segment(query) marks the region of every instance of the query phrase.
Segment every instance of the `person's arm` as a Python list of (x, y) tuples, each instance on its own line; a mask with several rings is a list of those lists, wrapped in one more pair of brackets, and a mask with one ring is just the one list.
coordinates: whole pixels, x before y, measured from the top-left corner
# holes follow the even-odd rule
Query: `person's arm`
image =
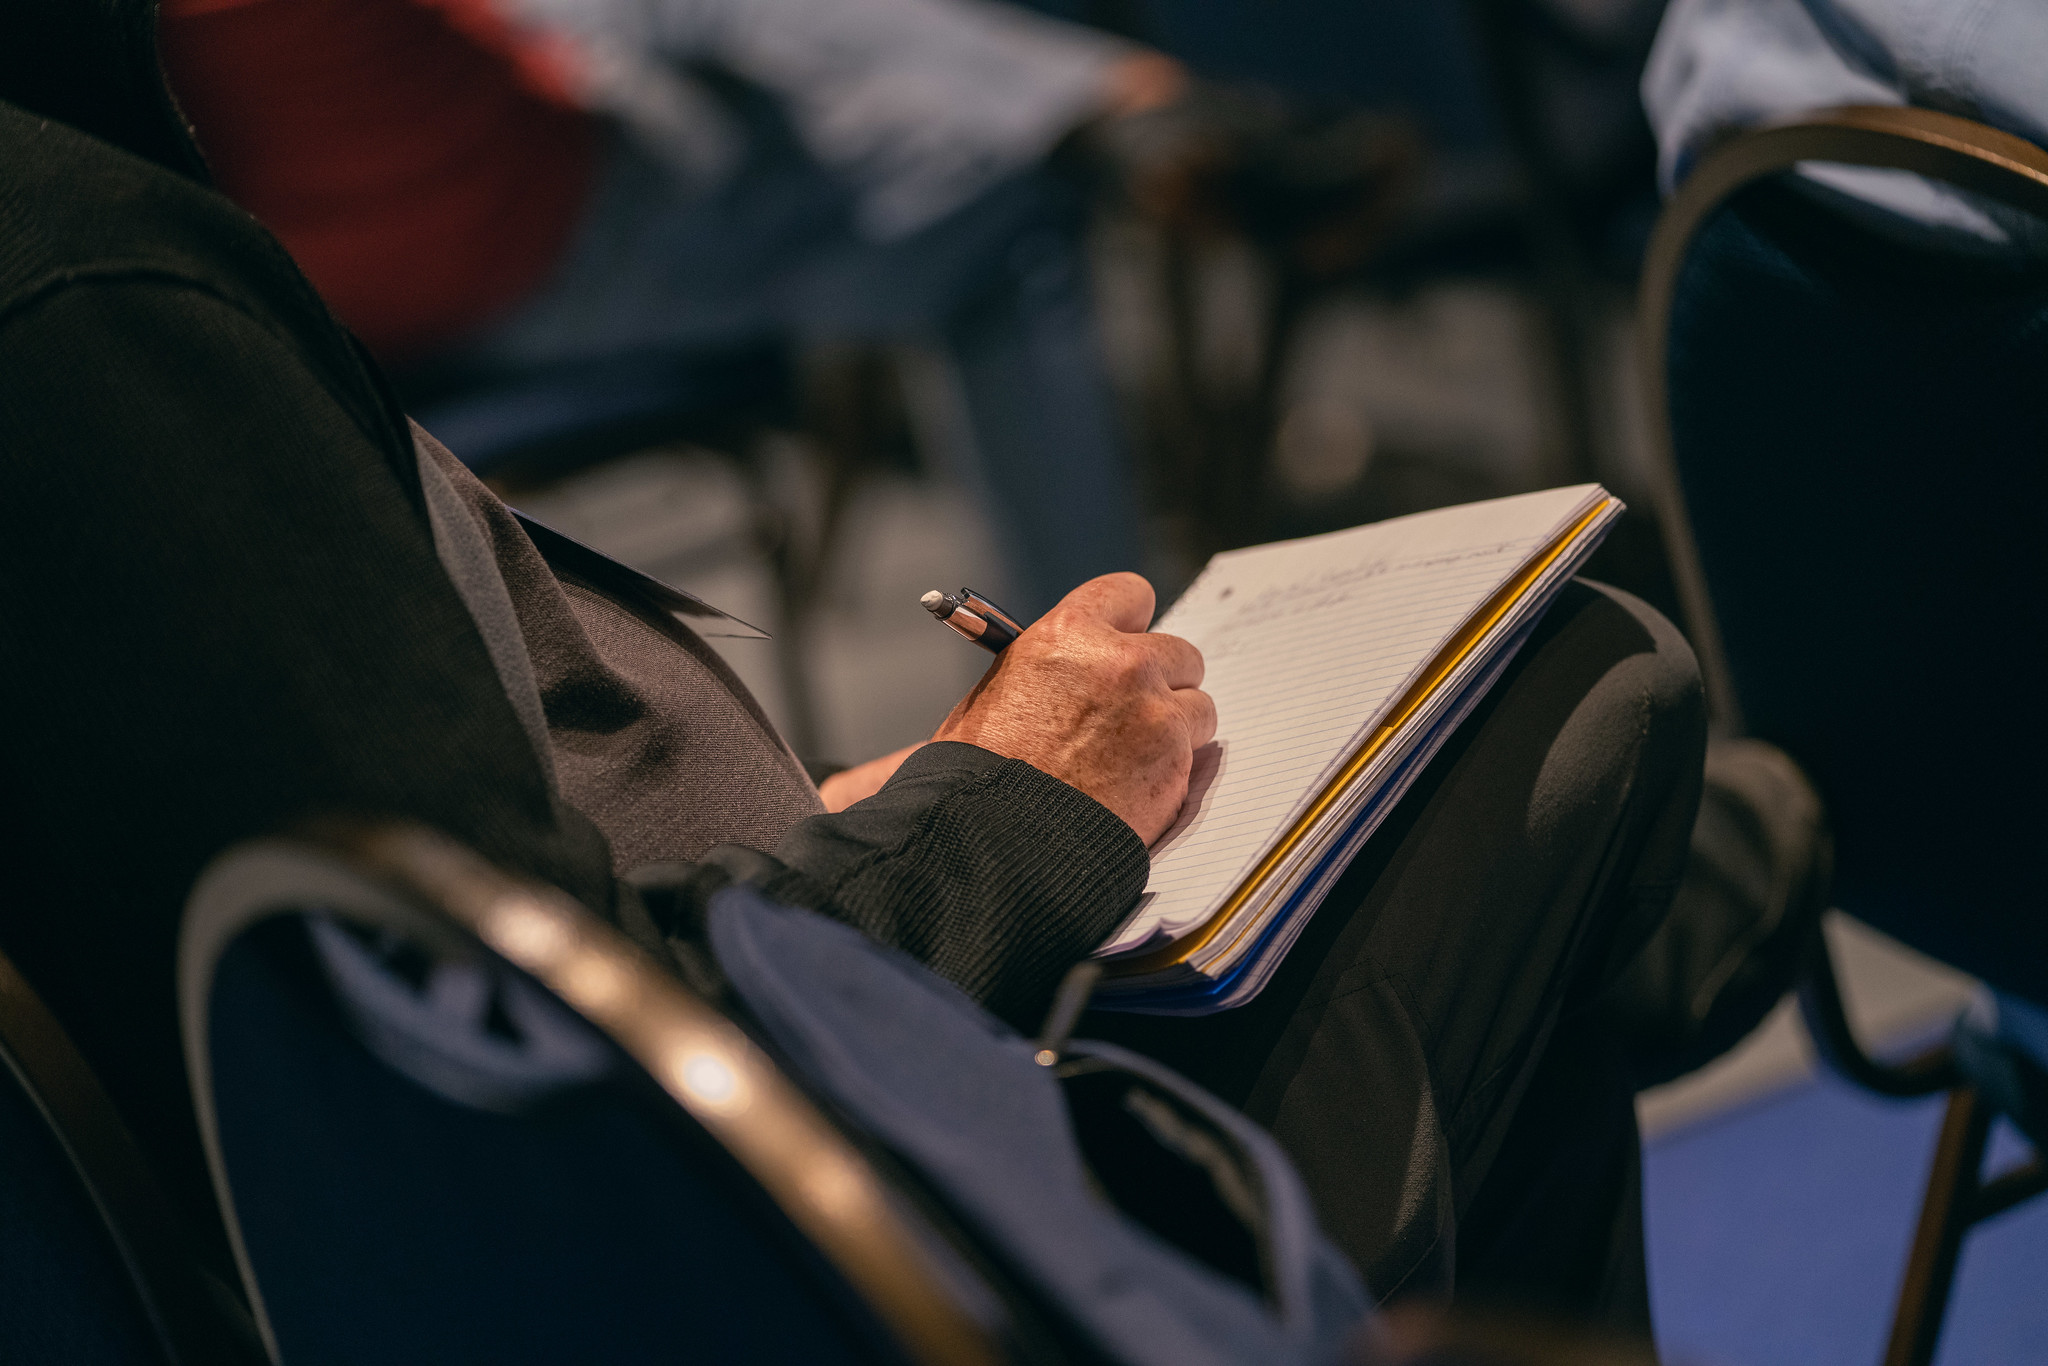
[(1135, 575), (1120, 573), (1085, 584), (1008, 647), (927, 744), (909, 753), (877, 793), (842, 810), (802, 821), (774, 851), (795, 874), (772, 887), (781, 896), (816, 906), (910, 952), (1019, 1027), (1033, 1026), (1061, 972), (1104, 940), (1135, 904), (1149, 870), (1144, 848), (1170, 825), (1184, 798), (1192, 755), (1215, 731), (1214, 705), (1200, 689), (1202, 658), (1185, 640), (1146, 632), (1154, 603), (1151, 588)]
[[(15, 669), (3, 685), (11, 714), (35, 721), (17, 750), (40, 795), (28, 837), (66, 866), (96, 866), (128, 894), (108, 915), (154, 915), (160, 940), (198, 864), (229, 842), (322, 810), (403, 816), (438, 826), (506, 867), (552, 881), (608, 913), (615, 896), (602, 837), (551, 789), (467, 612), (437, 560), (426, 520), (393, 473), (394, 454), (370, 441), (274, 331), (196, 287), (126, 282), (68, 289), (0, 328), (0, 448), (9, 458), (20, 525), (0, 551), (10, 593), (0, 624)], [(1011, 648), (941, 730), (939, 740), (869, 803), (800, 823), (777, 851), (827, 910), (914, 954), (1015, 1018), (1027, 1020), (1056, 973), (1109, 933), (1143, 887), (1144, 848), (1178, 809), (1192, 746), (1208, 737), (1191, 648), (1143, 633), (1152, 595), (1131, 575), (1087, 586)], [(118, 928), (83, 914), (57, 951), (74, 974)], [(121, 832), (112, 857), (88, 854), (107, 830)], [(109, 984), (128, 977), (124, 963), (97, 969)]]
[(1023, 762), (970, 744), (939, 742), (917, 748), (880, 792), (844, 811), (803, 820), (778, 844), (773, 854), (797, 876), (767, 880), (767, 888), (783, 900), (812, 906), (912, 955), (1023, 1030), (1035, 1026), (1060, 975), (1114, 930), (1142, 892), (1149, 867), (1144, 846), (1126, 823), (1087, 795)]
[(409, 817), (438, 827), (511, 869), (546, 878), (603, 911), (613, 895), (603, 839), (553, 794), (474, 623), (438, 560), (426, 514), (398, 475), (411, 450), (386, 450), (320, 381), (282, 330), (194, 284), (119, 278), (66, 286), (0, 323), (0, 458), (8, 472), (9, 536), (0, 539), (1, 696), (17, 726), (12, 752), (38, 779), (30, 833), (68, 849), (109, 840), (112, 863), (149, 877), (152, 915), (171, 917), (197, 864), (227, 842), (323, 809)]
[(400, 817), (441, 829), (507, 869), (556, 884), (603, 914), (618, 908), (605, 840), (552, 791), (475, 625), (436, 557), (425, 513), (398, 475), (410, 452), (375, 440), (317, 377), (275, 313), (263, 322), (204, 288), (138, 272), (79, 274), (0, 314), (0, 459), (8, 518), (0, 552), (0, 711), (7, 719), (7, 891), (0, 899), (0, 943), (65, 1023), (197, 1228), (212, 1229), (212, 1189), (192, 1116), (179, 1041), (175, 964), (182, 904), (200, 868), (229, 845), (322, 813)]

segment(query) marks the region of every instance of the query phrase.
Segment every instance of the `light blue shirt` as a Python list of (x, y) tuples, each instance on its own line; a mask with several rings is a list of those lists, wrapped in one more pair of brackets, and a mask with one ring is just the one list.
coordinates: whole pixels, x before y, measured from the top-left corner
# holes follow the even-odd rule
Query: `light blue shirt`
[[(1845, 104), (1914, 105), (1963, 115), (2048, 147), (2048, 0), (1675, 0), (1665, 15), (1641, 85), (1645, 108), (1658, 139), (1660, 181), (1669, 193), (1703, 149), (1727, 132), (1808, 111)], [(2048, 223), (1910, 173), (1811, 164), (1800, 169), (1808, 189), (1893, 237), (1998, 255), (2048, 255)]]

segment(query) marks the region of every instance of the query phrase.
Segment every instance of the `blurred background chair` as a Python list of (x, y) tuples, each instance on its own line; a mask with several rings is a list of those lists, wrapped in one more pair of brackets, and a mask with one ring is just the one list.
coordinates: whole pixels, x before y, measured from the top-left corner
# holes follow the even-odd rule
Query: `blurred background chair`
[[(1812, 773), (1836, 831), (1835, 904), (1912, 946), (1982, 978), (1992, 993), (1950, 1040), (1898, 1064), (1871, 1059), (1848, 1028), (1833, 965), (1819, 942), (1800, 994), (1821, 1053), (1849, 1078), (1886, 1096), (1952, 1092), (1885, 1359), (1890, 1366), (1932, 1361), (1962, 1238), (1971, 1225), (2048, 1188), (2042, 1153), (2048, 1070), (2041, 1003), (2048, 1000), (2048, 922), (2034, 849), (2045, 814), (2039, 777), (2048, 758), (2048, 722), (2039, 706), (2048, 546), (2038, 527), (2048, 478), (2048, 267), (1898, 242), (1854, 223), (1787, 180), (1801, 162), (1896, 168), (1945, 181), (2013, 209), (2048, 219), (2048, 152), (1980, 124), (1928, 110), (1889, 107), (1828, 110), (1736, 137), (1700, 161), (1659, 221), (1644, 271), (1642, 303), (1648, 398), (1668, 476), (1661, 513), (1690, 635), (1700, 652), (1718, 727), (1777, 743)], [(1986, 1181), (1981, 1170), (1993, 1116), (2011, 1118), (2037, 1144), (2033, 1161)]]
[(104, 1091), (43, 1002), (5, 957), (0, 957), (0, 1357), (14, 1366), (253, 1366), (263, 1358), (252, 1328), (227, 1290), (198, 1269), (173, 1212)]
[[(1181, 0), (1036, 0), (1036, 7), (1122, 32), (1179, 57), (1224, 97), (1206, 129), (1214, 140), (1171, 193), (1137, 196), (1137, 217), (1157, 239), (1151, 291), (1163, 338), (1140, 407), (1156, 500), (1196, 561), (1217, 549), (1473, 497), (1613, 474), (1620, 447), (1613, 421), (1608, 332), (1655, 212), (1654, 149), (1634, 88), (1663, 7), (1660, 0), (1585, 5), (1564, 0), (1476, 0), (1469, 4), (1185, 3)], [(1361, 293), (1406, 298), (1427, 284), (1477, 279), (1506, 284), (1531, 312), (1526, 341), (1549, 427), (1535, 460), (1491, 487), (1451, 470), (1375, 469), (1377, 490), (1354, 489), (1369, 460), (1354, 456), (1317, 508), (1289, 506), (1287, 465), (1346, 467), (1347, 446), (1370, 446), (1341, 418), (1295, 402), (1314, 315)]]

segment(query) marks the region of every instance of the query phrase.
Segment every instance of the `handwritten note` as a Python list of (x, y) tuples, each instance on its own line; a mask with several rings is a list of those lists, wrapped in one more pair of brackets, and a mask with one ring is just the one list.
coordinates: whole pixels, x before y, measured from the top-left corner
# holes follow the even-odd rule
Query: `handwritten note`
[(1202, 650), (1208, 668), (1203, 686), (1218, 704), (1218, 740), (1198, 755), (1190, 797), (1175, 823), (1153, 847), (1150, 881), (1136, 911), (1098, 953), (1127, 952), (1181, 936), (1207, 920), (1289, 828), (1457, 630), (1537, 552), (1554, 541), (1604, 493), (1591, 484), (1433, 511), (1322, 536), (1225, 553), (1216, 557), (1154, 629), (1186, 637)]

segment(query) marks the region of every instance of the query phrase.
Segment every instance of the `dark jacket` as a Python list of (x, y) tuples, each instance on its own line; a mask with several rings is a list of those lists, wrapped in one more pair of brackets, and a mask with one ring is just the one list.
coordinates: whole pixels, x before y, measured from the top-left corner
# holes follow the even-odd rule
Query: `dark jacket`
[(181, 899), (200, 866), (229, 843), (323, 812), (388, 813), (437, 825), (508, 868), (548, 880), (648, 937), (648, 918), (616, 876), (641, 860), (694, 860), (720, 842), (773, 849), (750, 874), (911, 952), (1018, 1023), (1033, 1021), (1058, 973), (1110, 930), (1142, 888), (1146, 857), (1133, 832), (1093, 800), (1026, 765), (959, 744), (921, 750), (882, 794), (840, 816), (819, 815), (815, 793), (737, 681), (687, 629), (619, 593), (556, 577), (490, 496), (430, 442), (417, 442), (379, 374), (264, 229), (214, 192), (160, 82), (146, 0), (0, 0), (0, 458), (7, 514), (0, 544), (0, 711), (13, 718), (0, 944), (50, 1000), (197, 1221), (213, 1217), (178, 1047), (172, 967)]

